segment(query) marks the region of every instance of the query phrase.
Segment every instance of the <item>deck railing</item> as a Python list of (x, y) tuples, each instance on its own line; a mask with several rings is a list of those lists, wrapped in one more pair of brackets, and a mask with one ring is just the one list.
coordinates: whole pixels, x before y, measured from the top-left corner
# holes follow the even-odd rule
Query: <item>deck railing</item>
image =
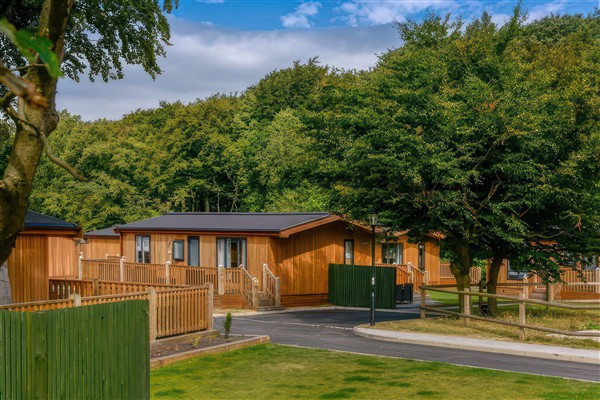
[[(209, 284), (199, 287), (172, 287), (174, 286), (113, 282), (67, 280), (52, 279), (50, 283), (51, 294), (59, 299), (38, 302), (13, 304), (0, 307), (2, 309), (26, 312), (30, 312), (130, 300), (148, 300), (150, 316), (150, 337), (153, 342), (157, 338), (209, 329), (212, 329), (213, 284)], [(102, 295), (90, 295), (95, 290), (99, 291)], [(69, 298), (59, 298), (67, 295)]]
[(281, 306), (280, 283), (280, 279), (274, 275), (272, 271), (269, 268), (267, 264), (263, 264), (263, 291), (269, 299), (273, 299), (275, 306)]
[(241, 284), (241, 289), (242, 299), (243, 303), (250, 306), (250, 308), (254, 308), (258, 307), (258, 283), (256, 279), (251, 276), (245, 268), (240, 268), (241, 274), (240, 273)]

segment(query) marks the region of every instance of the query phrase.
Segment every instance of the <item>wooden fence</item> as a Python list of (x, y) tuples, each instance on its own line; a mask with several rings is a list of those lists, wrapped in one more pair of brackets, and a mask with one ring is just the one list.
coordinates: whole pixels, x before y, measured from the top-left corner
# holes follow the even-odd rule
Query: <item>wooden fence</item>
[(211, 284), (200, 287), (177, 287), (164, 285), (138, 284), (115, 282), (97, 282), (97, 289), (93, 289), (93, 281), (82, 281), (65, 279), (61, 280), (53, 279), (50, 284), (54, 300), (42, 302), (14, 304), (0, 307), (0, 310), (35, 311), (74, 307), (116, 302), (127, 300), (148, 300), (150, 304), (150, 338), (153, 342), (157, 338), (209, 329), (213, 328), (212, 319), (213, 291)]
[[(369, 307), (371, 299), (371, 285), (372, 267), (368, 266), (364, 266), (333, 264), (329, 264), (329, 287), (328, 294), (330, 304), (358, 307)], [(396, 270), (385, 267), (375, 267), (375, 305), (377, 308), (396, 309), (396, 296), (395, 292), (396, 288)]]
[[(448, 288), (421, 285), (421, 297), (420, 314), (421, 318), (426, 318), (426, 312), (431, 311), (444, 314), (458, 316), (464, 318), (464, 324), (468, 327), (470, 319), (480, 320), (488, 322), (517, 327), (519, 328), (519, 340), (525, 340), (526, 334), (525, 329), (537, 330), (561, 335), (596, 338), (600, 336), (597, 332), (583, 332), (565, 331), (526, 323), (526, 304), (532, 304), (543, 305), (551, 307), (575, 310), (600, 310), (600, 306), (579, 306), (539, 300), (526, 299), (524, 293), (520, 293), (519, 297), (491, 294), (475, 291), (466, 290), (462, 291), (452, 290)], [(472, 296), (480, 297), (494, 298), (519, 303), (519, 321), (518, 323), (476, 315), (472, 314)], [(462, 312), (457, 312), (437, 307), (428, 307), (426, 304), (427, 291), (432, 291), (455, 294), (463, 298), (463, 308)]]
[(94, 306), (32, 312), (0, 311), (0, 399), (57, 399), (61, 398), (84, 399), (150, 398), (148, 321), (148, 301), (128, 301)]

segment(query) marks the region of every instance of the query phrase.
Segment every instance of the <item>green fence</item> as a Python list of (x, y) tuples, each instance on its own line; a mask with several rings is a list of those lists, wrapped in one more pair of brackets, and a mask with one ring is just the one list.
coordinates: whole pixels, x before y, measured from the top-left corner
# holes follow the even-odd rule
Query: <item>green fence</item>
[[(329, 301), (331, 304), (357, 307), (370, 307), (371, 283), (371, 279), (372, 273), (371, 266), (355, 266), (336, 264), (329, 264)], [(375, 267), (375, 274), (376, 280), (375, 303), (376, 308), (392, 309), (396, 309), (395, 290), (396, 271), (394, 268), (380, 267)]]
[(148, 302), (138, 300), (36, 312), (20, 312), (0, 310), (0, 399), (97, 399), (149, 399), (149, 341)]

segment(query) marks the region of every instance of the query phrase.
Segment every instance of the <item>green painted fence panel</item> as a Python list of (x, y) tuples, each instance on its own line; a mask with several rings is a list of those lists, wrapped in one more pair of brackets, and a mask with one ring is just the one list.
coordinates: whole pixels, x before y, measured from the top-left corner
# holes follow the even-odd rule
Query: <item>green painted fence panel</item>
[[(329, 264), (329, 303), (336, 305), (355, 307), (370, 307), (371, 285), (372, 267), (368, 266)], [(396, 272), (394, 268), (379, 267), (375, 267), (375, 278), (376, 282), (375, 299), (375, 308), (392, 309), (396, 309), (395, 288)]]
[(0, 310), (0, 399), (26, 398), (33, 399), (148, 399), (150, 394), (149, 339), (148, 301), (136, 300), (28, 313)]

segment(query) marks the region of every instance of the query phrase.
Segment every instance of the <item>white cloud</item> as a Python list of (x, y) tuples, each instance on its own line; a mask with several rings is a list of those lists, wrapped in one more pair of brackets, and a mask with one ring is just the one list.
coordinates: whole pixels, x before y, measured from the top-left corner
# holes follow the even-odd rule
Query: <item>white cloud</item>
[(319, 9), (322, 5), (318, 2), (309, 1), (299, 5), (294, 12), (281, 17), (282, 23), (284, 27), (291, 28), (309, 28), (312, 26), (310, 20), (309, 22), (309, 17), (312, 17), (318, 14)]
[(159, 61), (163, 72), (154, 82), (138, 66), (128, 66), (125, 70), (125, 79), (106, 83), (99, 81), (90, 84), (83, 76), (80, 84), (65, 79), (60, 81), (57, 105), (59, 109), (65, 108), (87, 120), (102, 118), (114, 119), (137, 109), (158, 107), (158, 100), (191, 102), (198, 98), (204, 98), (218, 92), (225, 93), (241, 92), (273, 70), (291, 66), (294, 60), (305, 61), (317, 55), (323, 64), (348, 69), (367, 69), (377, 63), (377, 55), (400, 45), (399, 37), (393, 26), (389, 25), (371, 27), (312, 30), (270, 31), (237, 31), (190, 23), (170, 16), (171, 20), (173, 46), (167, 47), (167, 57)]
[(341, 19), (345, 20), (350, 26), (387, 24), (396, 21), (405, 21), (409, 15), (418, 13), (428, 8), (433, 8), (438, 11), (447, 10), (452, 10), (458, 8), (458, 4), (453, 0), (412, 0), (390, 1), (353, 0), (351, 1), (342, 3), (336, 10), (338, 13), (342, 14)]
[(548, 15), (552, 14), (563, 13), (568, 10), (570, 0), (557, 0), (551, 2), (539, 4), (528, 11), (528, 21), (536, 20)]

